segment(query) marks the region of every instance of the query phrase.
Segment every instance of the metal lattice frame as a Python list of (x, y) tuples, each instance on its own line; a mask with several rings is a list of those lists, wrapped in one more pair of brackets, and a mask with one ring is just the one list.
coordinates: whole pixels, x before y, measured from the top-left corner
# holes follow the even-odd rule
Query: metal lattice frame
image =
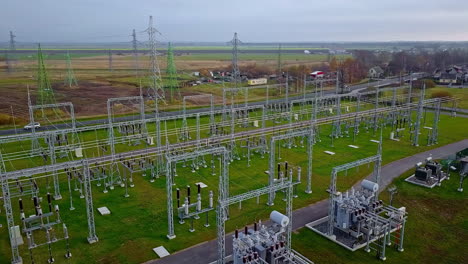
[(423, 88), (420, 93), (420, 96), (417, 109), (417, 115), (416, 120), (414, 125), (413, 136), (413, 145), (415, 146), (419, 146), (419, 135), (421, 128), (421, 122), (422, 116), (424, 109), (424, 103), (425, 89), (425, 85), (423, 85)]
[(18, 264), (22, 263), (22, 259), (19, 253), (18, 245), (16, 240), (16, 236), (12, 231), (15, 226), (14, 221), (13, 211), (11, 203), (10, 191), (8, 181), (8, 176), (4, 173), (6, 172), (5, 167), (4, 161), (1, 152), (0, 154), (0, 178), (2, 187), (3, 199), (7, 223), (8, 232), (12, 254), (12, 264)]
[(88, 237), (87, 239), (90, 244), (97, 242), (98, 242), (98, 238), (96, 234), (95, 225), (93, 205), (92, 192), (91, 181), (88, 161), (87, 160), (83, 160), (83, 176), (85, 196), (86, 208), (88, 224)]
[[(308, 137), (307, 155), (308, 153), (307, 182), (306, 193), (311, 193), (312, 165), (313, 147), (314, 129), (312, 124), (308, 129), (297, 131), (291, 131), (284, 134), (271, 137), (270, 142), (270, 147), (269, 168), (268, 172), (269, 178), (269, 186), (273, 186), (275, 183), (275, 176), (276, 154), (276, 142), (280, 140), (290, 139), (296, 137)], [(269, 192), (268, 205), (274, 205), (275, 196), (275, 192)]]
[(434, 116), (432, 128), (430, 135), (428, 139), (428, 145), (438, 144), (438, 126), (440, 119), (440, 115), (441, 101), (438, 97), (438, 99), (435, 103), (434, 112)]
[(229, 165), (228, 159), (229, 155), (228, 150), (224, 147), (217, 147), (215, 148), (211, 148), (189, 152), (178, 155), (170, 155), (166, 154), (166, 180), (167, 202), (168, 226), (168, 232), (167, 236), (169, 239), (173, 239), (176, 237), (174, 229), (173, 212), (173, 204), (172, 191), (174, 172), (173, 167), (175, 168), (177, 162), (182, 161), (194, 159), (202, 156), (209, 155), (221, 155), (221, 165), (219, 179), (219, 199), (224, 200), (229, 196)]
[[(21, 177), (25, 175), (32, 175), (40, 173), (46, 173), (50, 172), (54, 169), (60, 170), (69, 167), (81, 167), (81, 160), (75, 160), (56, 164), (53, 166), (43, 166), (7, 172), (9, 179), (13, 179)], [(234, 139), (241, 139), (254, 136), (255, 135), (266, 135), (289, 130), (291, 129), (289, 124), (283, 124), (272, 127), (269, 127), (247, 131), (235, 132)], [(126, 158), (136, 157), (142, 155), (160, 155), (164, 153), (168, 150), (167, 146), (162, 146), (148, 149), (135, 150), (121, 153), (119, 155)], [(229, 142), (232, 138), (231, 135), (226, 135), (222, 136), (206, 138), (200, 139), (200, 144), (207, 146)], [(349, 113), (341, 115), (341, 119), (346, 120), (350, 119), (367, 117), (374, 114), (374, 110), (366, 110), (358, 113)], [(176, 143), (170, 145), (170, 148), (185, 149), (191, 149), (198, 144), (195, 140)], [(97, 162), (101, 164), (112, 161), (112, 155), (107, 155), (88, 159), (91, 164)], [(331, 123), (340, 117), (335, 116), (331, 116), (317, 119), (315, 123), (318, 126)], [(293, 129), (309, 128), (313, 122), (310, 120), (299, 121), (293, 124)], [(405, 105), (397, 108), (399, 111), (405, 111), (409, 108), (414, 107), (414, 105)], [(387, 107), (379, 109), (378, 113), (387, 113), (392, 111), (392, 109)], [(425, 103), (432, 103), (436, 100), (430, 99), (425, 101)], [(107, 124), (102, 127), (107, 128)]]

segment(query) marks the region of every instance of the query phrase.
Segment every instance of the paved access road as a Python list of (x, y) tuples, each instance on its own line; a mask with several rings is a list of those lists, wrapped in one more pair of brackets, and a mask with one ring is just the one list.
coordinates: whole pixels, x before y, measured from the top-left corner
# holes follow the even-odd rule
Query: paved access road
[[(380, 86), (386, 86), (392, 84), (399, 83), (401, 79), (397, 78), (390, 78), (388, 79), (382, 79), (377, 83), (367, 83), (349, 86), (350, 93), (355, 93), (367, 88), (371, 85), (373, 86), (376, 84)], [(98, 119), (82, 121), (77, 121), (77, 127), (89, 126), (93, 125), (104, 124), (108, 122), (107, 118), (102, 119)], [(52, 130), (60, 129), (71, 128), (71, 123), (63, 123), (59, 124), (43, 126), (37, 131)], [(25, 130), (21, 127), (16, 130), (14, 129), (0, 130), (0, 136), (7, 135), (11, 135), (25, 133), (31, 133), (27, 130)], [(121, 122), (133, 120), (137, 118), (134, 116), (126, 116), (122, 117), (113, 118), (115, 122)], [(172, 111), (170, 112), (161, 112), (160, 117), (174, 116), (182, 114), (182, 111)], [(416, 79), (424, 77), (426, 75), (423, 73), (415, 73), (410, 76), (402, 77), (405, 81), (411, 78)], [(186, 113), (193, 113), (209, 111), (209, 108), (199, 108), (195, 109), (188, 109)], [(250, 102), (248, 106), (262, 105), (266, 102), (264, 101)], [(274, 103), (282, 101), (282, 99), (273, 99), (268, 102)], [(335, 91), (324, 91), (324, 95), (334, 94)], [(299, 99), (303, 96), (296, 96), (288, 98), (291, 100)], [(151, 118), (155, 116), (149, 115), (147, 113), (146, 118)], [(219, 105), (216, 109), (222, 109)], [(312, 97), (312, 94), (307, 95)]]
[[(443, 158), (466, 148), (468, 148), (468, 138), (461, 141), (443, 146), (435, 149), (413, 155), (390, 163), (382, 167), (381, 172), (381, 190), (385, 189), (392, 181), (403, 173), (412, 168), (418, 162), (425, 159), (430, 155), (436, 159)], [(148, 264), (180, 264), (184, 263), (195, 264), (206, 264), (217, 260), (217, 240), (211, 240), (181, 251), (161, 259), (154, 260), (146, 262)], [(328, 212), (328, 200), (324, 200), (294, 211), (292, 222), (294, 230), (304, 227), (308, 223), (317, 220), (326, 216)], [(226, 255), (232, 254), (232, 233), (226, 236)], [(411, 205), (409, 205), (409, 211), (411, 211)], [(371, 175), (366, 178), (370, 179)], [(317, 191), (325, 191), (323, 190), (314, 190)]]

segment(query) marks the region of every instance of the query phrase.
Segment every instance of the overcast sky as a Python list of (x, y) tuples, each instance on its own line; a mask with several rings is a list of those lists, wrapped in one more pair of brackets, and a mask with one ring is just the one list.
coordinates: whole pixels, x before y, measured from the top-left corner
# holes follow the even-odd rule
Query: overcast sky
[[(8, 41), (8, 31), (13, 30), (19, 42), (94, 42), (129, 41), (131, 30), (143, 31), (147, 26), (149, 15), (154, 15), (155, 25), (163, 35), (158, 38), (162, 41), (227, 41), (231, 39), (233, 32), (238, 32), (240, 39), (245, 42), (287, 42), (310, 41), (384, 41), (407, 40), (468, 40), (468, 0), (270, 0), (104, 0), (2, 0), (0, 6), (0, 42)], [(139, 38), (143, 40), (147, 37), (140, 33)]]

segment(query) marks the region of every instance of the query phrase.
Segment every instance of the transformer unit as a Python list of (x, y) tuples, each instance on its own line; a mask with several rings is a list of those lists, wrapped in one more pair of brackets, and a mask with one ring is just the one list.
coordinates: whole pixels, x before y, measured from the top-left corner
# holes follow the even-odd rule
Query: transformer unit
[(286, 216), (274, 210), (270, 215), (270, 219), (272, 223), (269, 227), (264, 225), (255, 223), (253, 229), (245, 227), (242, 233), (236, 230), (233, 240), (233, 264), (242, 264), (246, 263), (250, 264), (257, 263), (279, 264), (286, 263), (311, 263), (308, 261), (298, 259), (297, 253), (293, 253), (287, 246), (286, 229), (289, 224), (289, 218)]
[(442, 181), (447, 178), (447, 174), (442, 169), (442, 164), (439, 163), (433, 160), (432, 157), (427, 157), (424, 162), (418, 162), (415, 167), (415, 173), (411, 176), (404, 180), (421, 186), (432, 188), (437, 185), (440, 185)]
[(426, 182), (432, 177), (432, 173), (433, 171), (431, 169), (423, 167), (417, 167), (415, 172), (415, 176), (418, 180)]

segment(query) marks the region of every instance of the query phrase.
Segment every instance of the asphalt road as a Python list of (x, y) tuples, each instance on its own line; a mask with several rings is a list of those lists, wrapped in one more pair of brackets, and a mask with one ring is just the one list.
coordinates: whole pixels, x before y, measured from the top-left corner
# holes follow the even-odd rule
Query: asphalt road
[[(381, 80), (377, 83), (367, 83), (349, 86), (350, 93), (355, 93), (374, 85), (385, 86), (396, 83), (400, 82), (399, 78), (392, 78), (390, 79), (385, 79)], [(82, 121), (77, 120), (77, 127), (80, 127), (93, 125), (104, 124), (108, 122), (107, 118), (103, 119), (99, 119)], [(52, 130), (71, 128), (71, 123), (61, 123), (63, 124), (58, 124), (43, 126), (37, 131)], [(11, 135), (25, 133), (30, 133), (30, 131), (21, 128), (15, 129), (0, 130), (0, 136), (7, 135)], [(135, 120), (137, 116), (125, 116), (123, 117), (114, 118), (114, 122), (122, 122), (126, 121)], [(170, 112), (161, 112), (160, 115), (162, 117), (179, 115), (183, 113), (180, 111), (172, 111)], [(193, 113), (209, 111), (209, 108), (200, 108), (196, 109), (188, 109), (186, 113)], [(266, 101), (261, 101), (257, 102), (253, 102), (249, 103), (249, 106), (263, 105)], [(420, 78), (423, 74), (413, 74), (411, 78)], [(324, 95), (334, 94), (334, 91), (324, 91)], [(273, 103), (282, 101), (282, 99), (274, 99), (269, 101)], [(290, 100), (299, 99), (303, 96), (295, 96), (290, 98)], [(405, 76), (404, 81), (409, 80), (410, 76)], [(146, 115), (147, 118), (151, 118), (155, 116), (150, 115)], [(215, 109), (221, 109), (220, 105)], [(312, 97), (312, 94), (307, 95)]]
[[(390, 163), (382, 167), (381, 172), (381, 184), (380, 191), (384, 190), (394, 179), (413, 167), (418, 162), (425, 159), (430, 155), (436, 159), (442, 158), (455, 153), (468, 147), (468, 138), (461, 141), (443, 146), (435, 149), (413, 155)], [(146, 262), (148, 264), (177, 264), (181, 263), (202, 264), (211, 263), (217, 259), (217, 240), (211, 240), (181, 251), (167, 257)], [(327, 216), (328, 211), (328, 200), (321, 201), (308, 206), (294, 211), (292, 219), (293, 230), (301, 229), (306, 224)], [(232, 254), (232, 233), (226, 235), (226, 255)], [(411, 218), (411, 205), (408, 205), (408, 210)], [(371, 179), (371, 174), (366, 178)], [(325, 190), (315, 190), (316, 192)], [(358, 181), (355, 186), (359, 185)]]

